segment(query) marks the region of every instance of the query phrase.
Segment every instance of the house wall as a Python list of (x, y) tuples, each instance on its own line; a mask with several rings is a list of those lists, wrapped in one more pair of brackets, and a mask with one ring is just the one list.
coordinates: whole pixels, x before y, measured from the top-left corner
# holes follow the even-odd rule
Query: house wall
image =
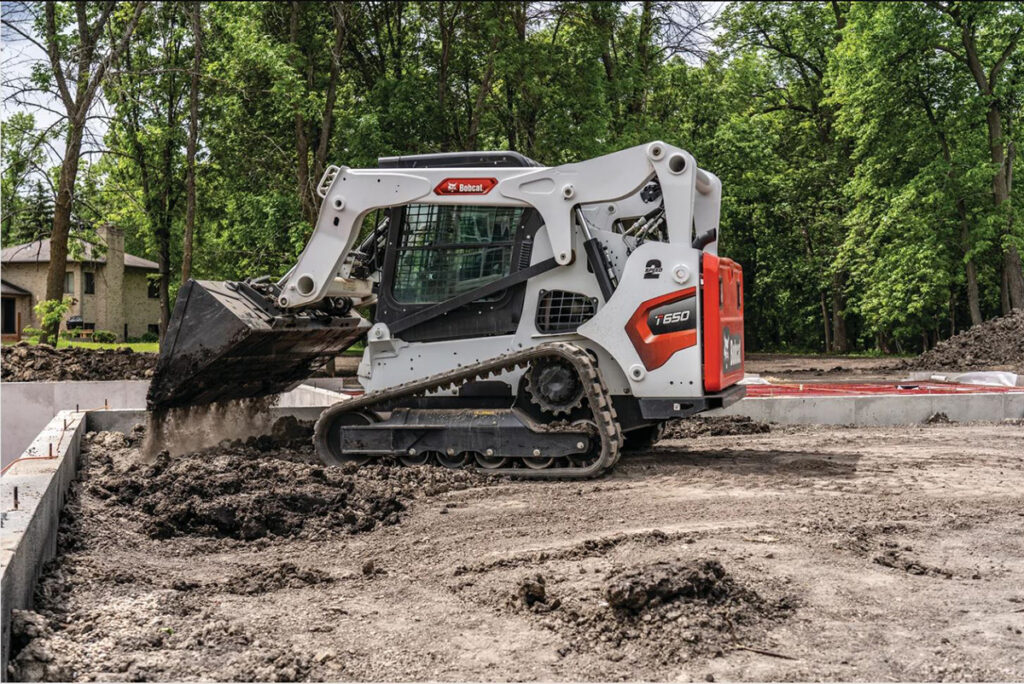
[(26, 308), (22, 314), (22, 327), (38, 327), (38, 323), (35, 319), (32, 309), (45, 293), (46, 279), (48, 264), (22, 263), (14, 263), (2, 265), (3, 279), (30, 292), (31, 297), (19, 297), (20, 300), (27, 300), (27, 304), (21, 304)]
[(124, 287), (123, 291), (124, 299), (123, 309), (129, 337), (140, 337), (146, 333), (150, 324), (159, 324), (160, 318), (160, 299), (148, 297), (148, 271), (134, 268), (125, 268), (124, 273)]

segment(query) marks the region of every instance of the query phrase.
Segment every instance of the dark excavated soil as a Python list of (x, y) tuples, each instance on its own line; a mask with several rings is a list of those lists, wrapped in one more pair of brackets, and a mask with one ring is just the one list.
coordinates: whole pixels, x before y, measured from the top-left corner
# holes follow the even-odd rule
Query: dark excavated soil
[(484, 482), (484, 477), (471, 472), (432, 468), (414, 469), (386, 465), (325, 467), (312, 452), (310, 444), (311, 428), (299, 429), (293, 419), (281, 419), (272, 434), (236, 441), (174, 457), (164, 450), (151, 463), (132, 457), (144, 434), (138, 429), (127, 437), (108, 432), (86, 438), (107, 448), (92, 453), (88, 492), (112, 506), (142, 514), (142, 529), (152, 538), (160, 539), (183, 535), (193, 535), (251, 540), (269, 536), (283, 537), (341, 531), (359, 533), (398, 523), (408, 501), (418, 494), (434, 495)]
[(666, 423), (662, 439), (688, 439), (706, 436), (751, 435), (768, 433), (772, 430), (768, 423), (757, 421), (745, 416), (732, 416), (710, 417), (695, 416), (690, 418), (673, 420)]
[(152, 377), (157, 355), (148, 353), (137, 353), (126, 347), (113, 350), (97, 350), (73, 347), (58, 349), (45, 344), (31, 345), (23, 342), (16, 345), (2, 347), (0, 365), (0, 379), (9, 382), (124, 380), (143, 380)]
[(674, 558), (612, 571), (583, 586), (577, 586), (557, 596), (545, 596), (543, 602), (522, 603), (536, 613), (550, 613), (556, 628), (568, 642), (562, 649), (563, 656), (571, 652), (600, 656), (611, 661), (645, 661), (663, 667), (677, 666), (701, 655), (711, 655), (744, 645), (743, 638), (760, 638), (766, 629), (788, 617), (793, 609), (791, 599), (784, 595), (767, 599), (732, 576), (718, 560), (706, 558)]
[(906, 368), (924, 370), (950, 370), (955, 371), (1007, 369), (1024, 374), (1024, 310), (1016, 309), (1007, 315), (984, 322), (937, 344), (932, 350), (906, 362)]

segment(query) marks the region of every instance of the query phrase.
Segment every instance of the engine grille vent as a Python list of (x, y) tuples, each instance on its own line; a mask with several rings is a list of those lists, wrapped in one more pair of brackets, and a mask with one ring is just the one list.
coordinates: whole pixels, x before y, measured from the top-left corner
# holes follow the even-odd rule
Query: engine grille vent
[(573, 332), (581, 325), (594, 316), (596, 312), (595, 300), (583, 294), (568, 291), (556, 290), (542, 292), (538, 302), (536, 321), (536, 326), (539, 332), (547, 334)]

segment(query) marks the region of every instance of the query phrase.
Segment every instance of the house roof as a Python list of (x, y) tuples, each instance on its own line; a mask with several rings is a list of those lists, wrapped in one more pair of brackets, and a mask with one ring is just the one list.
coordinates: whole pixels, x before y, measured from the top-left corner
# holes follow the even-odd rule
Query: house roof
[[(0, 262), (5, 263), (48, 263), (50, 259), (50, 239), (42, 239), (25, 244), (8, 247), (0, 250)], [(155, 271), (159, 268), (157, 263), (125, 252), (124, 257), (124, 263), (126, 268), (138, 268)], [(105, 255), (93, 255), (93, 245), (84, 243), (84, 257), (80, 259), (75, 259), (68, 255), (68, 262), (80, 261), (104, 263), (106, 260)]]
[(22, 288), (8, 282), (4, 280), (0, 280), (0, 294), (16, 296), (31, 296), (30, 292)]

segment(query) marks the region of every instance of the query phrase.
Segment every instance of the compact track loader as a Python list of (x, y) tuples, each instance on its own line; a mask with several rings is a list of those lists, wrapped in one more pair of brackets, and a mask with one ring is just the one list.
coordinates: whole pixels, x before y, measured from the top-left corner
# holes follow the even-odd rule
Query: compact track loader
[[(514, 152), (475, 152), (382, 158), (377, 169), (329, 168), (316, 188), (323, 201), (314, 233), (295, 266), (277, 283), (265, 278), (238, 282), (189, 281), (181, 288), (148, 397), (154, 410), (280, 393), (306, 378), (330, 358), (359, 341), (366, 340), (358, 375), (366, 393), (326, 408), (315, 427), (317, 453), (327, 464), (362, 463), (387, 455), (409, 465), (430, 463), (538, 478), (574, 478), (598, 475), (615, 464), (624, 446), (653, 442), (664, 421), (727, 405), (743, 396), (743, 288), (741, 267), (717, 255), (721, 182), (699, 167), (689, 153), (660, 141), (582, 162), (546, 168)], [(365, 238), (356, 244), (365, 219), (375, 218)], [(371, 324), (359, 312), (373, 310)]]

